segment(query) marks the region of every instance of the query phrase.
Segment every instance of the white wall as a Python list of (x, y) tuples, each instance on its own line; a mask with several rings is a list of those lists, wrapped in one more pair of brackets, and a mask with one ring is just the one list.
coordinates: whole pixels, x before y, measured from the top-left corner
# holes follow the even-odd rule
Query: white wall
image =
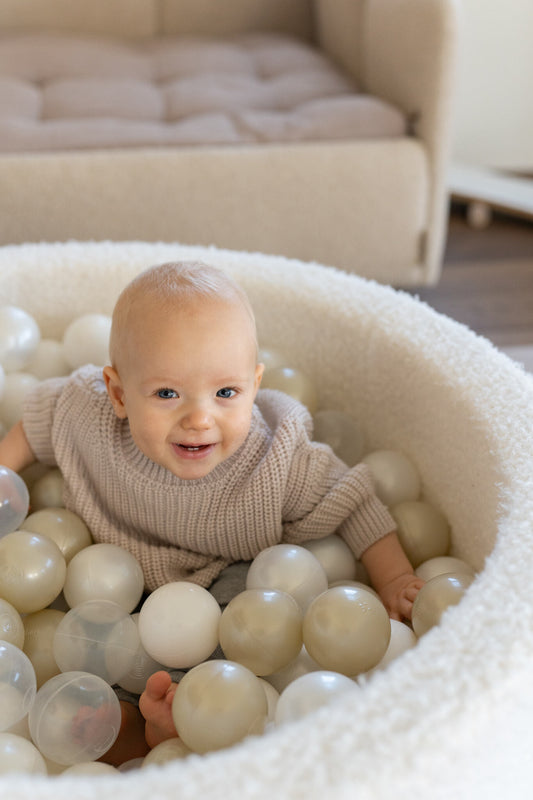
[(533, 0), (461, 0), (463, 11), (462, 56), (459, 70), (458, 95), (456, 108), (454, 161), (470, 164), (533, 171)]

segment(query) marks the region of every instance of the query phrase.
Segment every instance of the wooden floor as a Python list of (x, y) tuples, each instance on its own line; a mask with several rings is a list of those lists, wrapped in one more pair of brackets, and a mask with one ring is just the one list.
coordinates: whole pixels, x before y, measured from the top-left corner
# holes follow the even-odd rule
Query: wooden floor
[(533, 222), (496, 215), (489, 227), (482, 230), (472, 229), (466, 222), (464, 206), (454, 205), (451, 212), (442, 276), (437, 287), (419, 289), (414, 293), (437, 310), (467, 325), (476, 332), (488, 338), (498, 347), (533, 345)]

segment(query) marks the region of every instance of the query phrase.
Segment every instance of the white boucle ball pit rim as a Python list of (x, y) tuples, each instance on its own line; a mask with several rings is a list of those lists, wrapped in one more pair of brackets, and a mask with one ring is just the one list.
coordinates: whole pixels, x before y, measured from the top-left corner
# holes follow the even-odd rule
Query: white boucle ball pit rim
[(480, 572), (461, 603), (445, 613), (442, 622), (383, 672), (374, 674), (360, 690), (300, 721), (285, 725), (228, 750), (117, 776), (46, 778), (35, 776), (2, 776), (0, 787), (11, 800), (90, 798), (122, 800), (233, 797), (262, 800), (273, 798), (412, 798), (415, 793), (436, 798), (529, 798), (533, 781), (532, 748), (533, 693), (530, 676), (533, 653), (533, 597), (529, 589), (533, 565), (533, 381), (522, 369), (481, 338), (404, 293), (321, 266), (272, 256), (174, 244), (69, 242), (62, 244), (33, 244), (0, 248), (0, 303), (19, 305), (37, 318), (43, 337), (59, 339), (69, 321), (84, 313), (110, 313), (119, 289), (145, 266), (184, 257), (205, 260), (230, 271), (248, 292), (257, 314), (260, 342), (285, 351), (292, 364), (311, 374), (319, 393), (321, 407), (335, 406), (354, 415), (364, 428), (369, 450), (386, 447), (403, 450), (421, 470), (425, 497), (448, 515), (452, 526), (453, 554), (472, 563)]

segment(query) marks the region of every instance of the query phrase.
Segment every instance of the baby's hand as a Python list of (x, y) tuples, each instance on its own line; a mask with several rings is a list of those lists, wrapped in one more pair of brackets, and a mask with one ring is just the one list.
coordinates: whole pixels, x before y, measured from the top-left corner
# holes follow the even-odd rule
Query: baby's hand
[(400, 621), (405, 620), (411, 620), (412, 607), (417, 594), (424, 584), (424, 581), (412, 573), (403, 573), (392, 580), (380, 588), (379, 592), (381, 599), (385, 606), (391, 618)]

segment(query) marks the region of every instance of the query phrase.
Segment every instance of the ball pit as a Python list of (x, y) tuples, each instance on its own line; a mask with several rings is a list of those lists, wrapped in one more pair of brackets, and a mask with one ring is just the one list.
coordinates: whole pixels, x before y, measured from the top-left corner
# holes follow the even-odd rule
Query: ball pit
[(353, 694), (345, 693), (337, 703), (224, 751), (119, 775), (54, 779), (45, 777), (3, 776), (0, 785), (6, 796), (63, 800), (73, 796), (139, 799), (175, 796), (177, 785), (182, 799), (233, 796), (257, 799), (338, 796), (377, 798), (424, 796), (435, 798), (527, 797), (533, 777), (531, 764), (533, 697), (529, 687), (533, 652), (533, 601), (528, 587), (533, 566), (533, 447), (531, 439), (532, 379), (483, 339), (403, 293), (314, 265), (275, 257), (168, 244), (75, 243), (8, 247), (0, 251), (0, 302), (23, 307), (38, 320), (43, 338), (59, 339), (74, 317), (93, 312), (109, 314), (120, 288), (144, 266), (176, 258), (200, 258), (228, 269), (241, 281), (257, 311), (260, 340), (285, 353), (291, 364), (314, 378), (320, 408), (334, 407), (356, 419), (364, 432), (367, 451), (394, 448), (407, 454), (421, 471), (423, 497), (447, 514), (451, 530), (451, 554), (471, 564), (479, 573), (458, 605), (448, 609), (440, 622), (384, 670), (375, 671)]

